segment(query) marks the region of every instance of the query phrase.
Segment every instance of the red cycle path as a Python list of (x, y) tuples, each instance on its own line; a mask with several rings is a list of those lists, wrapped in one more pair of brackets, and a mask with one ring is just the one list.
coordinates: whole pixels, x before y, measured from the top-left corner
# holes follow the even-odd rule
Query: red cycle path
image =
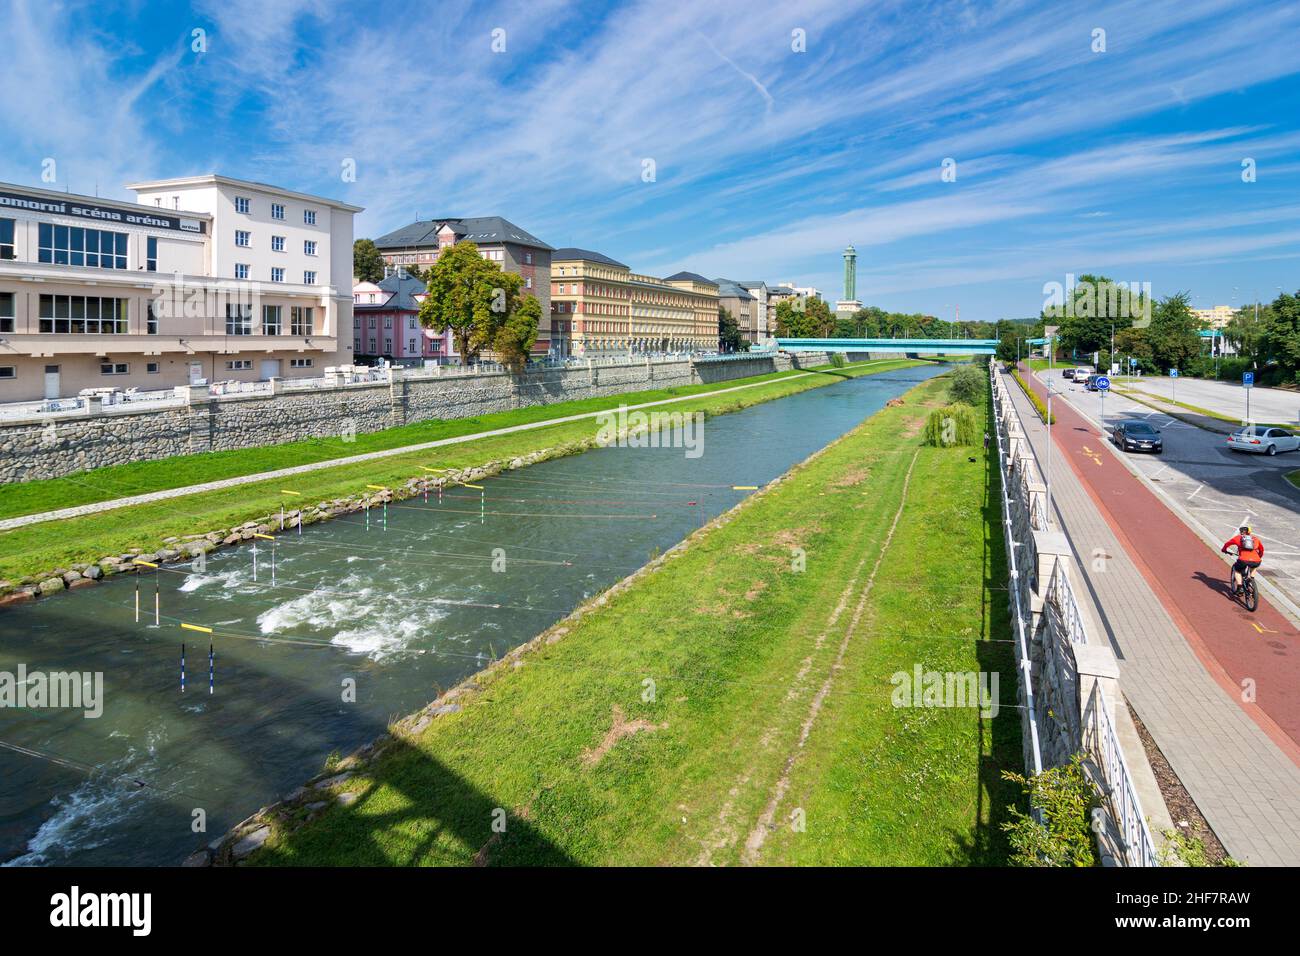
[[(1261, 597), (1254, 615), (1227, 596), (1228, 565), (1158, 497), (1104, 447), (1095, 427), (1063, 400), (1054, 401), (1051, 437), (1125, 549), (1208, 672), (1294, 762), (1300, 765), (1300, 635), (1290, 621)], [(1021, 372), (1039, 398), (1047, 399), (1046, 387), (1024, 367)], [(1242, 680), (1255, 680), (1256, 703), (1242, 702)], [(1265, 546), (1273, 544), (1264, 533)]]

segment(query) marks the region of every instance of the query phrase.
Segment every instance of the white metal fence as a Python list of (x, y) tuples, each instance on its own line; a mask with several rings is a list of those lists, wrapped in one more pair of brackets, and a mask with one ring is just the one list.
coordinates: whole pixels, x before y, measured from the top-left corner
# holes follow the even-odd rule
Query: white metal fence
[[(1006, 541), (1018, 676), (1026, 768), (1032, 774), (1064, 761), (1070, 753), (1084, 752), (1097, 768), (1094, 776), (1106, 811), (1122, 841), (1123, 863), (1128, 866), (1159, 866), (1152, 836), (1144, 815), (1110, 715), (1109, 702), (1099, 682), (1094, 683), (1086, 703), (1079, 700), (1080, 686), (1074, 651), (1076, 645), (1088, 645), (1088, 628), (1064, 562), (1055, 562), (1045, 581), (1037, 581), (1039, 560), (1034, 534), (1053, 530), (1040, 476), (1004, 379), (991, 370), (995, 436), (1002, 482), (1003, 521)], [(1047, 739), (1063, 737), (1066, 746), (1050, 748)], [(1035, 616), (1033, 597), (1038, 597), (1042, 612)]]

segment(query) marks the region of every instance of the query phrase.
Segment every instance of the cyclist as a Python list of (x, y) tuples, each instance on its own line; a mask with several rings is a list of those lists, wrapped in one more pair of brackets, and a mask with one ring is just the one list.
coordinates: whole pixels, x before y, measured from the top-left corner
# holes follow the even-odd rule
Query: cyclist
[(1239, 533), (1225, 543), (1221, 549), (1221, 553), (1229, 553), (1229, 548), (1237, 547), (1236, 559), (1232, 568), (1234, 596), (1240, 592), (1244, 573), (1248, 568), (1252, 571), (1261, 564), (1264, 554), (1264, 547), (1259, 537), (1253, 534), (1250, 526), (1244, 525), (1239, 528)]

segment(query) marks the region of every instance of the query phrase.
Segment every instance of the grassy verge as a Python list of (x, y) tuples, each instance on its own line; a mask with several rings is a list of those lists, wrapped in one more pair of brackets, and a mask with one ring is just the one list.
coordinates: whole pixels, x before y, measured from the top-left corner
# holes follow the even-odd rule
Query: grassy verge
[[(291, 506), (334, 499), (363, 491), (367, 484), (391, 486), (423, 474), (421, 467), (469, 468), (549, 449), (561, 454), (582, 450), (594, 444), (596, 429), (592, 419), (549, 426), (512, 434), (488, 437), (445, 447), (334, 467), (286, 479), (275, 479), (0, 532), (0, 578), (14, 581), (79, 562), (88, 562), (135, 547), (155, 551), (167, 537), (225, 529), (274, 511), (287, 501)], [(712, 397), (690, 398), (667, 407), (674, 411), (720, 414), (853, 377), (907, 367), (917, 363), (887, 360), (795, 378), (783, 373), (754, 388)], [(539, 411), (530, 409), (461, 422), (436, 423), (440, 426), (470, 427), (474, 431), (521, 423), (506, 416)], [(572, 410), (572, 403), (545, 408), (550, 417), (630, 403), (635, 396), (620, 395), (595, 408)], [(151, 489), (113, 484), (111, 498)], [(97, 471), (59, 482), (108, 482)], [(304, 497), (290, 500), (282, 494), (283, 489), (300, 492)], [(348, 445), (348, 454), (357, 453), (354, 445)], [(427, 432), (422, 440), (436, 440)], [(730, 381), (714, 388), (736, 385)]]
[(1051, 414), (1049, 423), (1049, 414), (1046, 406), (1042, 399), (1031, 389), (1019, 370), (1012, 368), (1012, 375), (1033, 406), (1041, 421), (1051, 424), (1055, 424), (1055, 416)]
[[(1207, 423), (1201, 422), (1190, 416), (1181, 416), (1160, 406), (1170, 406), (1190, 412), (1195, 416), (1232, 426), (1228, 429), (1216, 428), (1208, 429), (1225, 433), (1237, 430), (1242, 426), (1242, 420), (1187, 403), (1151, 394), (1142, 390), (1131, 388), (1115, 389), (1127, 398), (1167, 414), (1176, 419), (1198, 427), (1207, 427)], [(1260, 427), (1296, 428), (1294, 423), (1277, 423), (1255, 422)]]
[[(893, 707), (891, 673), (914, 669), (1001, 672), (1001, 701), (1014, 701), (1014, 675), (1002, 594), (990, 591), (1003, 585), (996, 474), (980, 450), (920, 447), (920, 430), (928, 410), (944, 404), (947, 382), (935, 381), (910, 391), (903, 405), (886, 409), (661, 559), (421, 713), (398, 723), (376, 754), (339, 765), (352, 776), (271, 811), (272, 839), (253, 861), (270, 865), (669, 864), (997, 864), (1007, 855), (997, 824), (1016, 794), (997, 774), (1020, 763), (1019, 718), (1011, 706), (989, 720), (970, 709)], [(330, 789), (352, 792), (355, 801), (329, 803)], [(897, 515), (889, 557), (876, 566)], [(924, 546), (941, 527), (943, 548)]]
[[(464, 419), (425, 421), (358, 435), (350, 442), (339, 437), (317, 438), (257, 448), (195, 454), (101, 468), (65, 477), (4, 485), (0, 503), (0, 519), (53, 510), (268, 471), (331, 460), (617, 407), (681, 397), (735, 386), (798, 376), (800, 369), (715, 383), (673, 387), (517, 409)], [(844, 370), (848, 375), (916, 364), (899, 360), (889, 364), (867, 363)]]
[(1285, 476), (1286, 480), (1296, 487), (1300, 489), (1300, 470), (1296, 470), (1288, 473)]

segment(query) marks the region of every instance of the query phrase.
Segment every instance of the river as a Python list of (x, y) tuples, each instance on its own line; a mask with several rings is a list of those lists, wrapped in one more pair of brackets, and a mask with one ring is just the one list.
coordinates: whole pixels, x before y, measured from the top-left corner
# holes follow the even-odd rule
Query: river
[[(527, 467), (439, 497), (409, 499), (381, 510), (344, 516), (276, 539), (273, 584), (270, 542), (259, 542), (256, 581), (251, 547), (226, 549), (209, 556), (203, 572), (182, 565), (158, 574), (161, 627), (153, 626), (154, 577), (141, 577), (141, 623), (135, 623), (135, 584), (128, 576), (0, 612), (0, 671), (102, 673), (102, 715), (89, 719), (81, 709), (0, 709), (0, 740), (31, 752), (0, 749), (0, 859), (19, 865), (170, 865), (319, 771), (331, 753), (344, 754), (384, 732), (390, 719), (415, 710), (501, 653), (529, 639), (750, 493), (733, 486), (762, 486), (876, 412), (890, 399), (945, 369), (931, 365), (852, 379), (706, 420), (699, 457), (680, 447), (604, 448)], [(187, 687), (180, 689), (181, 642), (186, 649)], [(209, 693), (209, 639), (214, 646), (213, 693)], [(214, 636), (180, 627), (182, 622), (213, 628)]]

